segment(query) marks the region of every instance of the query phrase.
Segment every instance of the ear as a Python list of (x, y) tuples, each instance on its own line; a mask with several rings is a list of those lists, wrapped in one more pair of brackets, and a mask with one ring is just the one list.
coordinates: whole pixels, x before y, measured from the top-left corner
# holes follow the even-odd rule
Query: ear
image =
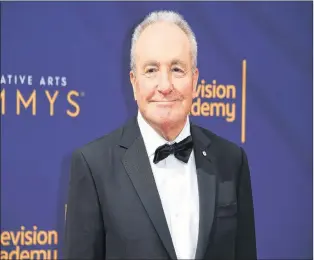
[(134, 100), (138, 100), (136, 98), (136, 76), (134, 71), (132, 70), (131, 69), (129, 76), (130, 74), (130, 81), (132, 85), (133, 90)]
[(196, 67), (193, 73), (192, 79), (193, 83), (193, 95), (192, 93), (193, 99), (197, 97), (197, 85), (199, 77), (199, 72), (197, 68)]

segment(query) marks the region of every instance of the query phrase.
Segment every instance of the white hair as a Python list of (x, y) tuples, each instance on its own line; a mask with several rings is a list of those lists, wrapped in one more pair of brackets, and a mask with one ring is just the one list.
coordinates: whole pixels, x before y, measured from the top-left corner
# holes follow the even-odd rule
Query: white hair
[(135, 29), (132, 36), (131, 46), (130, 61), (130, 66), (131, 70), (135, 70), (135, 47), (136, 43), (144, 29), (150, 25), (159, 22), (169, 22), (174, 24), (178, 26), (187, 36), (190, 42), (191, 50), (192, 66), (194, 70), (197, 66), (197, 43), (195, 35), (190, 26), (184, 18), (180, 14), (173, 11), (156, 11), (147, 15), (145, 18)]

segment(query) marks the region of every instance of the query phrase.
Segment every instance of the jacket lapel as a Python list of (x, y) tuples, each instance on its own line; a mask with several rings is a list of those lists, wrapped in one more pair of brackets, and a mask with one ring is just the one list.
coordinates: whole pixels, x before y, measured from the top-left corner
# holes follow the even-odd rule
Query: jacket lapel
[(130, 125), (125, 127), (122, 136), (120, 145), (127, 149), (122, 159), (122, 162), (131, 181), (140, 199), (162, 242), (168, 253), (172, 259), (176, 259), (176, 254), (166, 220), (157, 188), (144, 143), (136, 119), (132, 120)]
[(200, 215), (199, 224), (199, 229), (198, 244), (195, 259), (201, 259), (203, 258), (209, 243), (209, 239), (211, 231), (214, 218), (215, 209), (216, 191), (216, 185), (217, 181), (215, 165), (215, 158), (211, 153), (210, 144), (211, 146), (211, 141), (208, 136), (204, 134), (200, 128), (192, 124), (191, 125), (191, 132), (194, 144), (194, 150), (198, 182), (199, 194), (199, 217)]

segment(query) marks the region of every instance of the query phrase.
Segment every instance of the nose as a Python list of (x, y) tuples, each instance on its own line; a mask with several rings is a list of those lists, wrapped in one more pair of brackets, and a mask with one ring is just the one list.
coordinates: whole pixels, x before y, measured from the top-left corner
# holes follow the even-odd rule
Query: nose
[(160, 78), (158, 86), (158, 91), (163, 94), (165, 95), (169, 94), (172, 90), (172, 82), (171, 77), (168, 72), (162, 72), (160, 76)]

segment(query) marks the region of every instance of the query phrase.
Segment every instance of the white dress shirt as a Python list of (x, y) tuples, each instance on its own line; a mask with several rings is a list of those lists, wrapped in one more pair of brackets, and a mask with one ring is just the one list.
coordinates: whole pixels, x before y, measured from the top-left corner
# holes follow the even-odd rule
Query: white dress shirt
[[(197, 247), (199, 227), (199, 199), (195, 160), (193, 150), (187, 164), (179, 160), (172, 154), (165, 159), (156, 164), (153, 162), (155, 151), (158, 147), (166, 143), (171, 144), (161, 136), (145, 121), (140, 112), (138, 112), (138, 123), (144, 141), (159, 194), (162, 204), (163, 209), (172, 239), (176, 253), (178, 259), (194, 259)], [(180, 134), (173, 142), (179, 142), (190, 135), (190, 124), (188, 117), (186, 124)]]

